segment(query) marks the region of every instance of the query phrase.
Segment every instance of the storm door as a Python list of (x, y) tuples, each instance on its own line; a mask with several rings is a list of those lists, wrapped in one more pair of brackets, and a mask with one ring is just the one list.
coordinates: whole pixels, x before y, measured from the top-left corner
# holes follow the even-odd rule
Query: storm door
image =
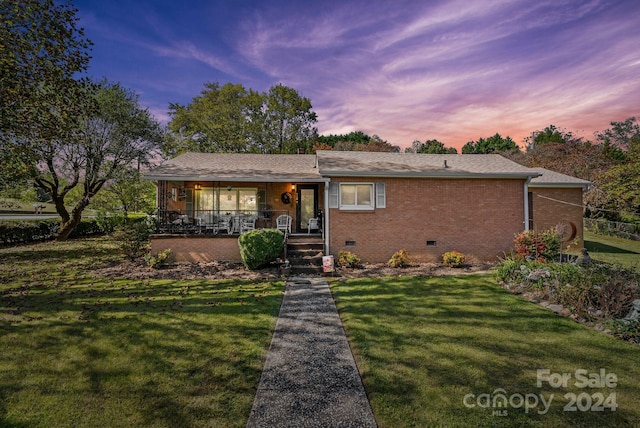
[(299, 184), (297, 188), (296, 225), (296, 229), (298, 233), (307, 232), (308, 223), (309, 219), (317, 217), (318, 207), (318, 186), (315, 184)]

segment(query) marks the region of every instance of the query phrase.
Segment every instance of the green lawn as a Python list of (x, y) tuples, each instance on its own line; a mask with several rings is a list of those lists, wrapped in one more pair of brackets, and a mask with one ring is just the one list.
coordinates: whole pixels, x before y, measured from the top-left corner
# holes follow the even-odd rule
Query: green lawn
[(610, 263), (617, 263), (627, 267), (634, 268), (640, 270), (640, 241), (635, 241), (611, 236), (599, 235), (585, 231), (584, 239), (586, 248), (593, 259)]
[[(505, 291), (487, 274), (456, 277), (356, 279), (333, 282), (332, 289), (378, 422), (381, 427), (492, 426), (579, 427), (640, 426), (640, 347), (613, 338), (556, 315)], [(598, 377), (602, 369), (617, 376), (616, 387), (580, 388), (581, 377)], [(571, 376), (566, 386), (551, 387), (547, 381), (537, 386), (537, 369), (548, 370), (551, 375), (567, 373)], [(501, 395), (512, 398), (513, 402), (505, 407), (494, 407), (492, 399)], [(572, 393), (581, 400), (573, 411), (564, 411), (570, 397)], [(601, 399), (604, 411), (579, 411)], [(532, 406), (526, 413), (517, 394), (527, 398)], [(614, 413), (607, 406), (606, 397), (618, 406)], [(547, 413), (540, 397), (551, 404)]]
[(148, 427), (244, 426), (250, 411), (282, 297), (283, 283), (217, 281), (121, 280), (98, 277), (90, 273), (93, 268), (119, 261), (122, 255), (107, 239), (75, 240), (64, 244), (53, 242), (0, 250), (0, 426), (25, 427)]

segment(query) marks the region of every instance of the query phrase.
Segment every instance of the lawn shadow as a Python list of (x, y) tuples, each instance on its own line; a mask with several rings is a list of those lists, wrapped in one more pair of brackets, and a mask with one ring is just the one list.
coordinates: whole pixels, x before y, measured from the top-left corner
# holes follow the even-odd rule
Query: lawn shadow
[(640, 253), (622, 248), (602, 243), (594, 241), (585, 240), (584, 243), (586, 249), (590, 252), (595, 252), (621, 254), (640, 254)]

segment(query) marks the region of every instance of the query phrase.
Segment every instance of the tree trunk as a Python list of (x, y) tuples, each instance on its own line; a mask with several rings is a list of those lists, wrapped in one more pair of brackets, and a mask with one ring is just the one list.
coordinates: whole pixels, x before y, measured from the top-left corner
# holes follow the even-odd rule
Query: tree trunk
[(60, 228), (56, 238), (57, 241), (63, 241), (67, 240), (71, 233), (73, 232), (80, 222), (82, 218), (81, 212), (76, 212), (75, 209), (68, 221), (64, 222), (61, 222)]
[(57, 241), (63, 241), (67, 240), (70, 235), (75, 229), (78, 225), (82, 219), (82, 213), (85, 208), (89, 205), (89, 198), (83, 197), (77, 204), (73, 209), (70, 216), (68, 216), (68, 220), (61, 221), (60, 228), (56, 238)]

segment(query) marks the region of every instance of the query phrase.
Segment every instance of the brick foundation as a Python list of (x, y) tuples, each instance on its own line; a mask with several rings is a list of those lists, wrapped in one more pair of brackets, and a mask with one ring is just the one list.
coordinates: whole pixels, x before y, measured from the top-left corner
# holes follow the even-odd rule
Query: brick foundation
[(197, 262), (228, 261), (241, 262), (240, 252), (238, 244), (238, 236), (224, 237), (200, 237), (192, 235), (153, 235), (151, 238), (151, 252), (154, 254), (166, 249), (171, 249), (176, 261), (185, 262)]

